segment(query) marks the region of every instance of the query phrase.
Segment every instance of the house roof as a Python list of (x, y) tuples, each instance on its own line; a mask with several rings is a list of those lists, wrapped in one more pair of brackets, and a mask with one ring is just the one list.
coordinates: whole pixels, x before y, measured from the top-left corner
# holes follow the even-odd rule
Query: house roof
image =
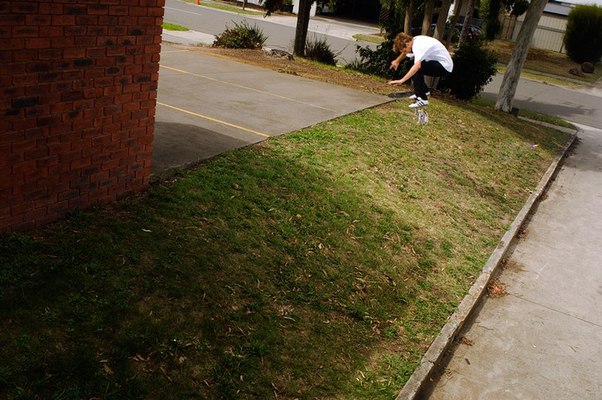
[(545, 6), (544, 11), (544, 13), (564, 16), (568, 16), (570, 12), (573, 5), (574, 4), (551, 1)]

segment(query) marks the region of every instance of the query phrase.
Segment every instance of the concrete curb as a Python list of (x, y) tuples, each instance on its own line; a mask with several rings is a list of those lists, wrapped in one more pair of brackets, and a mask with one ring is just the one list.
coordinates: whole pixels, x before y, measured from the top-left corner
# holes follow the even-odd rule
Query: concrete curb
[[(436, 367), (452, 344), (460, 330), (476, 308), (479, 302), (484, 295), (489, 282), (496, 272), (507, 254), (514, 239), (529, 216), (534, 207), (546, 191), (560, 167), (562, 161), (575, 143), (579, 130), (575, 130), (569, 130), (573, 135), (561, 153), (552, 163), (540, 181), (537, 187), (528, 199), (519, 213), (484, 266), (481, 273), (460, 304), (457, 310), (448, 320), (423, 357), (419, 365), (401, 390), (395, 400), (413, 400), (419, 395), (429, 381)], [(554, 127), (565, 132), (566, 128)], [(530, 121), (536, 123), (540, 122)]]
[(195, 46), (204, 45), (212, 45), (215, 39), (215, 35), (207, 34), (191, 30), (185, 31), (173, 31), (164, 29), (162, 32), (162, 42), (168, 43), (172, 43)]

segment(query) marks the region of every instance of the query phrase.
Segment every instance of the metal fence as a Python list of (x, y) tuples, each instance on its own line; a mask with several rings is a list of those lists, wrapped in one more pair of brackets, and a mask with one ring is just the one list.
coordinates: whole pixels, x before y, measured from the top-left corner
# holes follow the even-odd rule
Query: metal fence
[[(566, 29), (566, 18), (550, 15), (543, 15), (540, 19), (538, 26), (535, 32), (531, 43), (531, 47), (541, 49), (551, 50), (564, 53), (565, 51), (563, 42)], [(505, 16), (502, 21), (502, 28), (498, 38), (515, 41), (524, 21), (512, 16)]]

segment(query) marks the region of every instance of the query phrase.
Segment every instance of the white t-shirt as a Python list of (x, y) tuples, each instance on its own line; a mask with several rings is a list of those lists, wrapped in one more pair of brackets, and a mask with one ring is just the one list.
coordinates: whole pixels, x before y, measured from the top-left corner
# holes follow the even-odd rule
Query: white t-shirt
[(412, 51), (414, 55), (414, 63), (421, 61), (438, 61), (443, 67), (447, 71), (451, 73), (453, 69), (453, 62), (449, 53), (443, 44), (431, 37), (420, 35), (413, 38)]

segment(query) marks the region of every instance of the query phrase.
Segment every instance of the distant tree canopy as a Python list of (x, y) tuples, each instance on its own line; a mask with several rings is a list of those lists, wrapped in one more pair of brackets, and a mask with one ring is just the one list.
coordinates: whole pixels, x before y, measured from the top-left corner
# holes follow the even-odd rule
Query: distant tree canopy
[(528, 0), (505, 0), (504, 5), (507, 12), (514, 16), (519, 16), (524, 14), (528, 10), (530, 3)]
[(529, 6), (529, 2), (526, 0), (483, 0), (481, 3), (481, 7), (483, 11), (484, 27), (485, 36), (486, 40), (494, 40), (496, 36), (500, 31), (501, 27), (500, 19), (499, 17), (503, 6), (506, 13), (516, 16), (519, 16), (525, 13)]

